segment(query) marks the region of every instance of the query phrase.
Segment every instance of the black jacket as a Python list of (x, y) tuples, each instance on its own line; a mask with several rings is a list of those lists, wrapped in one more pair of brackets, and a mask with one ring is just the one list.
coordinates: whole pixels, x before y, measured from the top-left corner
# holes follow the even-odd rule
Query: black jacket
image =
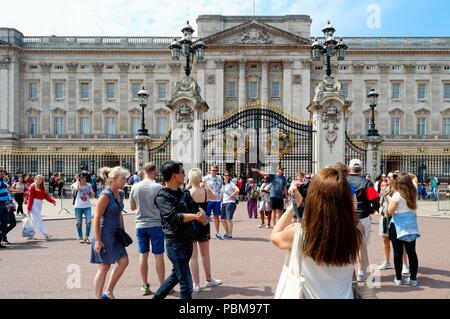
[(186, 242), (193, 241), (186, 236), (185, 228), (189, 227), (189, 223), (183, 223), (183, 214), (197, 214), (199, 211), (199, 205), (193, 200), (188, 191), (180, 190), (174, 191), (166, 187), (165, 187), (160, 190), (155, 199), (155, 203), (160, 211), (162, 225), (166, 240), (171, 241)]

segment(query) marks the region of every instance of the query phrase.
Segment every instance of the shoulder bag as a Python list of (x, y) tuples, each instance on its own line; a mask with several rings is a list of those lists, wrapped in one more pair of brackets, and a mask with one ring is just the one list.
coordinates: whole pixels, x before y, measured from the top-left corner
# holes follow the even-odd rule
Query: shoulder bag
[(296, 224), (292, 247), (288, 254), (280, 276), (275, 295), (275, 299), (302, 299), (305, 280), (301, 273), (302, 272), (301, 235), (301, 224)]

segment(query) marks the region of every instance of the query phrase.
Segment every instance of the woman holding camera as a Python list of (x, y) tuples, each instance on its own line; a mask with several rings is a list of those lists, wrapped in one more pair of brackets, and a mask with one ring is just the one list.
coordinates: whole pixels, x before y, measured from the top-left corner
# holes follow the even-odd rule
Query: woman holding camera
[[(124, 229), (124, 223), (122, 213), (124, 205), (124, 194), (121, 190), (125, 184), (125, 179), (129, 172), (121, 167), (110, 168), (106, 167), (99, 170), (99, 176), (105, 179), (107, 187), (100, 196), (97, 202), (93, 224), (94, 228), (94, 236), (91, 243), (91, 263), (100, 265), (94, 280), (94, 287), (96, 299), (114, 299), (113, 291), (117, 283), (123, 274), (129, 262), (127, 253), (125, 247), (117, 241), (115, 234), (118, 228)], [(105, 292), (102, 293), (106, 278), (112, 264), (117, 263), (117, 266), (113, 269)]]
[(302, 224), (298, 223), (292, 223), (293, 212), (292, 205), (275, 226), (271, 237), (272, 241), (278, 248), (291, 251), (293, 243), (294, 236), (300, 236), (299, 253), (297, 257), (301, 260), (302, 270), (301, 274), (304, 278), (303, 298), (314, 299), (353, 299), (352, 282), (354, 267), (362, 240), (361, 232), (357, 228), (358, 221), (353, 202), (351, 190), (346, 177), (334, 168), (328, 168), (320, 171), (314, 178), (308, 190), (305, 207), (306, 213)]

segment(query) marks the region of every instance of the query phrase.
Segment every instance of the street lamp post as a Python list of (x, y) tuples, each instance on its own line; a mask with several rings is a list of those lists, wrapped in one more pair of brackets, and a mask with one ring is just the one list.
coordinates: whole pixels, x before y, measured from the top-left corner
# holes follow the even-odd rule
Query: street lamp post
[(368, 131), (367, 136), (370, 137), (378, 137), (379, 135), (378, 131), (375, 127), (375, 109), (377, 105), (379, 94), (374, 91), (376, 90), (372, 88), (370, 92), (368, 93), (367, 97), (369, 101), (369, 105), (371, 109), (372, 112), (371, 127)]
[(320, 44), (316, 37), (311, 47), (311, 57), (313, 61), (319, 61), (322, 57), (324, 65), (326, 66), (326, 74), (329, 79), (332, 73), (331, 66), (331, 57), (335, 55), (337, 56), (337, 60), (341, 61), (345, 60), (346, 51), (348, 47), (341, 38), (339, 42), (334, 38), (334, 34), (336, 30), (332, 27), (330, 19), (326, 26), (322, 31), (324, 34), (324, 38), (325, 40), (324, 45)]
[(194, 54), (198, 62), (199, 61), (203, 61), (205, 53), (205, 45), (202, 40), (198, 40), (193, 43), (192, 36), (193, 32), (194, 34), (194, 29), (189, 25), (189, 21), (187, 21), (187, 25), (180, 31), (183, 33), (183, 37), (178, 42), (175, 38), (172, 43), (169, 47), (171, 51), (172, 60), (177, 62), (180, 58), (180, 54), (186, 58), (185, 75), (189, 77), (192, 69), (192, 65), (194, 58)]
[(147, 100), (149, 96), (149, 93), (145, 89), (143, 86), (142, 89), (138, 92), (138, 96), (140, 100), (140, 105), (142, 109), (142, 116), (141, 129), (139, 129), (138, 134), (140, 136), (149, 136), (148, 131), (145, 127), (145, 109), (147, 106)]

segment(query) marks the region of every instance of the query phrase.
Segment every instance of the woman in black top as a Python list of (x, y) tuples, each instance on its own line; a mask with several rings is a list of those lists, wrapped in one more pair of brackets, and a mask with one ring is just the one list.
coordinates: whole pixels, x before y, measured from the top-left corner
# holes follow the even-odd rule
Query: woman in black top
[[(210, 224), (202, 226), (202, 233), (201, 240), (193, 243), (193, 253), (190, 262), (190, 266), (193, 279), (193, 292), (200, 292), (199, 277), (198, 250), (200, 250), (201, 257), (206, 279), (206, 287), (212, 287), (221, 284), (220, 280), (215, 279), (211, 277), (210, 262), (209, 244), (210, 236)], [(203, 176), (201, 169), (194, 168), (189, 173), (189, 179), (191, 184), (190, 193), (192, 198), (199, 206), (202, 209), (206, 212), (208, 200), (217, 200), (216, 196), (208, 184), (202, 182)]]

